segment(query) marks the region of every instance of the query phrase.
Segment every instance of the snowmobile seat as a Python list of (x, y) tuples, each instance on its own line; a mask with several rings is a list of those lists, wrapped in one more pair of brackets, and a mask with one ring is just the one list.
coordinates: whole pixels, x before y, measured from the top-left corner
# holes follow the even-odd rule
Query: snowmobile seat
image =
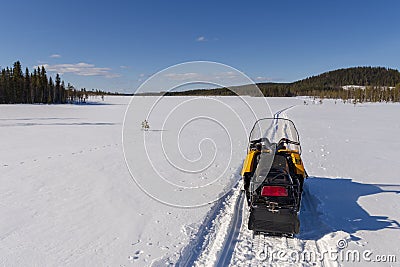
[(281, 169), (285, 170), (287, 172), (289, 169), (286, 157), (282, 155), (276, 154), (273, 161), (271, 168), (271, 170), (278, 169), (278, 170)]

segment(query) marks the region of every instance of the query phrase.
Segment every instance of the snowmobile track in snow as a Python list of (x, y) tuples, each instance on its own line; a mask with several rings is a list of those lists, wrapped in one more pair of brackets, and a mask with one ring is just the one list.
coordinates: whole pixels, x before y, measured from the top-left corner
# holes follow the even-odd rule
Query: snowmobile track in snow
[[(176, 266), (198, 266), (209, 265), (209, 256), (213, 254), (213, 262), (221, 261), (228, 264), (234, 249), (236, 240), (241, 226), (241, 207), (243, 204), (244, 196), (240, 190), (242, 184), (240, 180), (239, 183), (235, 186), (231, 192), (217, 202), (211, 209), (200, 227), (198, 232), (187, 247), (182, 251), (180, 257), (176, 263)], [(231, 245), (224, 245), (231, 241)], [(231, 229), (236, 229), (236, 231), (231, 231)]]
[(243, 211), (242, 207), (244, 202), (245, 196), (244, 192), (241, 192), (236, 202), (235, 209), (236, 211), (232, 220), (232, 223), (231, 230), (227, 236), (225, 244), (217, 262), (216, 266), (227, 266), (229, 263), (233, 254), (239, 233), (241, 228)]
[[(262, 233), (258, 234), (253, 237), (253, 232), (247, 229), (246, 219), (248, 212), (244, 210), (242, 217), (243, 221), (231, 259), (230, 266), (309, 266), (318, 266), (329, 267), (338, 266), (337, 262), (328, 261), (327, 259), (321, 260), (307, 259), (307, 255), (321, 255), (324, 250), (326, 250), (324, 243), (318, 240), (311, 238), (304, 238), (302, 233), (293, 237), (275, 236)], [(316, 203), (308, 191), (304, 193), (302, 205), (304, 204), (301, 210), (304, 214), (302, 220), (304, 224), (311, 224), (303, 230), (307, 231), (314, 226), (318, 226), (312, 222), (318, 221), (319, 214), (316, 210)], [(222, 265), (216, 264), (213, 266), (228, 266), (228, 264)], [(242, 205), (244, 209), (246, 204)], [(305, 254), (306, 258), (302, 258)], [(307, 216), (312, 216), (306, 219)], [(307, 235), (310, 233), (303, 233)]]

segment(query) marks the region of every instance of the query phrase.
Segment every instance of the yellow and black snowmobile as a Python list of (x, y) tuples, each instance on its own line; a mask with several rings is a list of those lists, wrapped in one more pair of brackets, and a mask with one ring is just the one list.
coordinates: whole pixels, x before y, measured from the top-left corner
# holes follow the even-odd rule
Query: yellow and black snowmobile
[(242, 174), (246, 196), (250, 214), (249, 216), (248, 227), (255, 234), (260, 233), (275, 234), (289, 236), (299, 233), (300, 223), (298, 217), (299, 212), (304, 179), (308, 177), (301, 159), (301, 149), (298, 132), (294, 124), (291, 120), (282, 118), (265, 118), (257, 121), (253, 127), (249, 138), (248, 153), (243, 165)]

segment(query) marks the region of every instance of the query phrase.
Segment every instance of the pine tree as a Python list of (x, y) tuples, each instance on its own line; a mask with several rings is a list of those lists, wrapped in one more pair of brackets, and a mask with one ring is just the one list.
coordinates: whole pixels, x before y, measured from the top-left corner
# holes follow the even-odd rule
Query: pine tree
[(55, 95), (54, 99), (55, 103), (61, 103), (61, 80), (59, 75), (57, 72), (55, 83)]
[(61, 91), (61, 103), (65, 103), (67, 102), (67, 98), (66, 93), (64, 81), (63, 82), (62, 80), (60, 89)]
[(394, 100), (392, 101), (396, 102), (400, 102), (400, 83), (398, 84), (397, 84), (394, 90)]
[(14, 92), (13, 97), (13, 103), (23, 103), (24, 96), (23, 93), (24, 83), (22, 69), (21, 65), (19, 61), (18, 61), (13, 64), (12, 76), (13, 92)]
[(5, 71), (4, 68), (1, 72), (0, 81), (0, 104), (2, 104), (6, 103), (6, 86), (5, 75)]
[(24, 102), (22, 103), (33, 103), (33, 95), (31, 89), (31, 85), (30, 76), (28, 68), (27, 67), (25, 71), (24, 84)]
[(47, 104), (52, 104), (54, 100), (54, 86), (52, 78), (50, 76), (48, 84), (48, 93)]

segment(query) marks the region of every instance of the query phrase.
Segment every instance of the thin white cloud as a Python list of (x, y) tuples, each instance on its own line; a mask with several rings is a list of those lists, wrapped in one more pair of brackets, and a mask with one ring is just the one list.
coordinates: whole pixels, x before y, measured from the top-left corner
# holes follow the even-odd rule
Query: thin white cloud
[(200, 37), (196, 38), (196, 41), (199, 42), (204, 42), (208, 40), (204, 37), (206, 36), (198, 36)]
[(119, 67), (122, 69), (129, 69), (131, 67), (123, 65)]
[(231, 80), (240, 79), (240, 76), (236, 73), (232, 71), (226, 71), (228, 72), (208, 73), (199, 73), (195, 72), (179, 73), (169, 73), (164, 75), (167, 79), (177, 81), (194, 81), (192, 80), (201, 81), (212, 81), (219, 80), (224, 81)]
[(215, 78), (220, 79), (233, 79), (238, 78), (238, 74), (236, 72), (230, 71), (226, 71), (228, 72), (224, 72), (218, 73), (216, 74)]
[(258, 81), (271, 82), (276, 81), (274, 82), (282, 81), (284, 81), (280, 78), (267, 77), (263, 76), (258, 76), (254, 78), (253, 79), (253, 80)]
[(54, 54), (50, 55), (50, 58), (61, 58), (61, 55), (59, 54)]
[(113, 78), (120, 77), (120, 75), (115, 73), (112, 73), (110, 68), (95, 67), (95, 65), (82, 62), (74, 64), (57, 64), (53, 65), (45, 64), (43, 65), (47, 71), (49, 71), (56, 72), (61, 74), (68, 73), (72, 73), (81, 76), (103, 76), (109, 78)]
[(178, 80), (176, 81), (189, 80), (198, 79), (202, 77), (203, 76), (199, 73), (191, 72), (187, 72), (189, 73), (170, 73), (163, 75), (166, 77), (171, 80)]
[(142, 82), (145, 76), (145, 74), (144, 73), (140, 73), (139, 76), (140, 77), (136, 80), (139, 82)]
[(202, 36), (198, 36), (195, 40), (197, 42), (211, 42), (218, 41), (219, 39), (215, 37), (211, 38), (212, 37), (208, 37), (201, 35)]

